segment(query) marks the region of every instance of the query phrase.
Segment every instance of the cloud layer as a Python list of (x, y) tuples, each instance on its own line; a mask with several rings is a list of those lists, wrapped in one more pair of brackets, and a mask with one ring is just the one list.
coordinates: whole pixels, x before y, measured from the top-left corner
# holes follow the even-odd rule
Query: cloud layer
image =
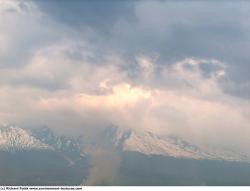
[[(71, 19), (78, 22), (69, 24), (58, 16), (67, 10), (61, 8), (55, 15), (51, 15), (47, 6), (31, 1), (11, 1), (1, 1), (0, 12), (1, 17), (0, 28), (0, 119), (1, 123), (16, 123), (25, 126), (34, 126), (47, 125), (56, 129), (61, 133), (85, 133), (90, 135), (110, 124), (114, 124), (122, 128), (131, 128), (137, 130), (149, 130), (161, 134), (175, 134), (191, 140), (205, 146), (229, 148), (249, 152), (250, 120), (249, 122), (250, 106), (249, 99), (242, 93), (238, 93), (240, 88), (249, 91), (248, 78), (239, 76), (240, 71), (249, 67), (238, 59), (242, 56), (248, 58), (240, 46), (247, 39), (248, 23), (242, 19), (247, 16), (247, 8), (242, 7), (241, 3), (237, 4), (237, 11), (242, 14), (230, 16), (234, 20), (240, 20), (241, 23), (234, 24), (225, 16), (232, 7), (231, 3), (219, 3), (216, 9), (203, 12), (205, 4), (213, 6), (209, 3), (190, 3), (186, 4), (163, 1), (152, 1), (129, 3), (123, 14), (111, 14), (103, 30), (98, 30), (101, 15), (95, 17), (96, 23), (80, 19), (81, 15), (76, 15), (78, 19)], [(220, 19), (207, 19), (212, 15), (221, 14)], [(120, 10), (121, 7), (110, 2), (115, 10)], [(133, 14), (133, 18), (127, 16), (128, 8)], [(243, 82), (239, 84), (237, 79), (244, 78)], [(234, 51), (234, 55), (227, 55), (230, 51)], [(231, 42), (229, 49), (227, 40)], [(77, 27), (71, 24), (82, 25)], [(194, 7), (197, 12), (193, 14)], [(92, 8), (97, 5), (91, 4)]]

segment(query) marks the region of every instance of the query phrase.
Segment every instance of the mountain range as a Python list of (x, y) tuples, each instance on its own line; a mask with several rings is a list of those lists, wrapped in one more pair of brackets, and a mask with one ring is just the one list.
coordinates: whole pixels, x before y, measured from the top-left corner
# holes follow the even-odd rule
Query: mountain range
[[(238, 152), (228, 151), (213, 151), (206, 149), (200, 147), (175, 136), (162, 136), (156, 135), (151, 132), (147, 131), (142, 132), (129, 130), (124, 130), (114, 127), (104, 128), (102, 136), (106, 136), (116, 148), (121, 151), (129, 151), (138, 152), (147, 155), (159, 155), (180, 158), (182, 158), (216, 160), (250, 162), (250, 158), (248, 156)], [(56, 136), (50, 129), (45, 127), (28, 130), (17, 126), (11, 125), (13, 126), (5, 126), (0, 128), (0, 150), (10, 151), (33, 150), (45, 150), (65, 153), (74, 157), (74, 155), (85, 156), (84, 147), (84, 143), (79, 138), (77, 139), (65, 136)]]
[[(246, 154), (225, 150), (212, 150), (194, 144), (175, 136), (160, 136), (148, 131), (123, 130), (116, 127), (107, 127), (99, 135), (107, 141), (109, 145), (120, 159), (120, 165), (118, 168), (118, 174), (113, 182), (104, 183), (100, 182), (95, 184), (140, 185), (149, 184), (155, 185), (167, 184), (169, 185), (194, 183), (194, 185), (204, 183), (204, 180), (196, 182), (197, 176), (192, 177), (192, 181), (176, 181), (183, 179), (177, 175), (179, 174), (187, 179), (190, 178), (189, 171), (197, 170), (193, 174), (205, 174), (207, 176), (208, 169), (202, 169), (207, 165), (216, 171), (218, 166), (222, 170), (228, 171), (228, 166), (232, 166), (240, 164), (246, 165), (247, 172), (250, 176), (250, 158)], [(6, 125), (0, 127), (0, 185), (8, 184), (11, 185), (56, 185), (60, 184), (67, 185), (75, 185), (84, 184), (84, 180), (87, 180), (93, 166), (91, 153), (97, 151), (104, 143), (95, 144), (95, 142), (88, 143), (84, 140), (84, 136), (75, 137), (61, 136), (56, 135), (52, 130), (46, 127), (30, 129), (22, 128), (15, 125)], [(155, 179), (158, 175), (154, 175), (156, 169), (157, 173), (163, 173), (161, 177), (167, 177), (171, 181), (172, 175), (177, 176), (175, 181), (168, 182), (165, 178), (160, 182), (149, 182)], [(149, 168), (147, 172), (134, 177), (139, 171), (143, 172)], [(163, 164), (157, 171), (158, 164)], [(87, 148), (93, 148), (90, 153)], [(232, 172), (238, 172), (236, 167)], [(184, 167), (179, 171), (180, 166)], [(27, 171), (27, 166), (31, 171)], [(176, 165), (176, 169), (171, 167)], [(205, 183), (209, 185), (209, 180)], [(51, 174), (52, 169), (55, 173)], [(148, 177), (144, 175), (153, 175)], [(133, 169), (137, 169), (135, 173)], [(139, 178), (143, 176), (143, 180)], [(29, 176), (29, 181), (26, 180)], [(135, 178), (130, 179), (131, 176)], [(49, 169), (48, 171), (43, 169)]]

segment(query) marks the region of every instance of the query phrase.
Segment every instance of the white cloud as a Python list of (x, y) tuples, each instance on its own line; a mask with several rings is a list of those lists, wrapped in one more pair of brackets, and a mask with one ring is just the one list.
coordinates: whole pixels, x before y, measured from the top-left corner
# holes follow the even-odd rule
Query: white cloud
[(136, 59), (139, 67), (140, 71), (144, 78), (147, 78), (145, 79), (152, 77), (152, 76), (154, 72), (154, 66), (151, 59), (149, 58), (143, 57), (145, 56), (141, 56)]
[[(26, 65), (18, 68), (9, 68), (0, 70), (2, 78), (0, 105), (0, 118), (2, 122), (35, 125), (46, 124), (66, 132), (86, 132), (90, 130), (96, 131), (111, 122), (123, 128), (148, 129), (160, 134), (176, 134), (201, 144), (219, 147), (230, 147), (248, 152), (250, 131), (249, 110), (250, 106), (248, 101), (230, 96), (224, 93), (220, 86), (219, 81), (226, 73), (225, 64), (217, 60), (208, 60), (193, 58), (187, 58), (171, 65), (161, 66), (154, 63), (158, 60), (142, 55), (137, 58), (138, 69), (136, 83), (130, 78), (126, 70), (122, 69), (126, 62), (122, 57), (108, 53), (100, 60), (101, 64), (92, 62), (92, 58), (98, 56), (94, 49), (90, 49), (87, 42), (64, 42), (43, 48), (35, 52)], [(52, 83), (60, 84), (60, 88), (51, 90), (45, 87)], [(67, 52), (75, 52), (81, 55), (79, 59), (72, 58)], [(42, 82), (43, 86), (37, 85), (35, 81)], [(203, 68), (204, 65), (209, 66), (209, 71)], [(77, 49), (80, 43), (82, 49)]]
[(0, 3), (0, 66), (2, 68), (20, 67), (21, 65), (25, 65), (27, 60), (40, 48), (48, 45), (49, 44), (57, 42), (70, 34), (69, 29), (49, 19), (46, 15), (41, 12), (35, 3), (31, 1), (9, 0), (1, 0)]

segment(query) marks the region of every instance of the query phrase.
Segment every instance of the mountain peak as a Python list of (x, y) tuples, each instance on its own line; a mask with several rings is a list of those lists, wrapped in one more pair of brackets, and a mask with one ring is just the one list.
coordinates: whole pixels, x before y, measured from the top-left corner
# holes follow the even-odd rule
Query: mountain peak
[(8, 151), (27, 150), (44, 150), (44, 149), (48, 150), (52, 149), (50, 146), (42, 142), (34, 137), (26, 130), (17, 126), (13, 125), (6, 125), (0, 127), (0, 150)]

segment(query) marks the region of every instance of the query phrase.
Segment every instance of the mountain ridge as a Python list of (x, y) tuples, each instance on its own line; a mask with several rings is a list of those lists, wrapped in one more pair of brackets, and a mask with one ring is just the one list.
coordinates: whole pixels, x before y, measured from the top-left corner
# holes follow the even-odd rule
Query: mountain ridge
[(245, 154), (237, 152), (221, 150), (214, 150), (205, 148), (191, 143), (176, 136), (170, 135), (172, 136), (160, 136), (148, 131), (122, 130), (116, 127), (112, 127), (114, 128), (109, 130), (114, 137), (113, 140), (114, 144), (120, 149), (124, 151), (129, 151), (138, 152), (147, 155), (159, 155), (177, 158), (183, 158), (199, 160), (216, 160), (229, 161), (242, 162), (246, 162), (250, 163), (250, 158)]
[[(106, 136), (106, 140), (110, 140), (111, 146), (115, 147), (117, 151), (122, 152), (126, 151), (137, 152), (147, 155), (160, 155), (168, 157), (201, 160), (220, 160), (225, 161), (246, 162), (250, 163), (250, 159), (247, 155), (237, 152), (222, 150), (213, 150), (204, 148), (198, 145), (193, 144), (176, 136), (163, 136), (157, 135), (149, 131), (124, 130), (116, 127), (104, 128), (103, 133), (99, 136)], [(72, 164), (76, 161), (81, 160), (81, 158), (86, 156), (89, 154), (85, 150), (87, 143), (75, 138), (64, 136), (56, 136), (52, 131), (52, 130), (46, 127), (28, 130), (14, 125), (6, 125), (1, 127), (0, 128), (0, 151), (9, 151), (42, 150), (52, 151), (62, 153)]]

